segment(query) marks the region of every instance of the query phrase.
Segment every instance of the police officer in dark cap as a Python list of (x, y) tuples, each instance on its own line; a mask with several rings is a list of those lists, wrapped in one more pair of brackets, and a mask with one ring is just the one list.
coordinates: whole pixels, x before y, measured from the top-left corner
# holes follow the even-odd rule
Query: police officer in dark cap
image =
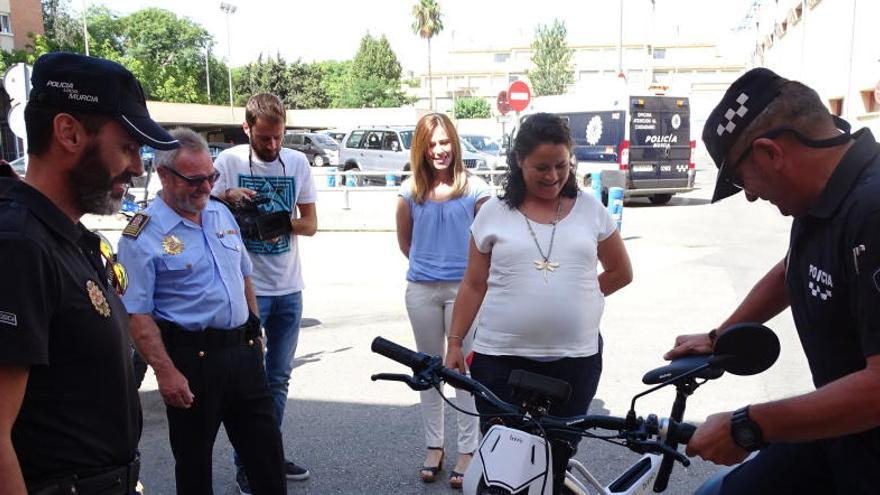
[(719, 171), (713, 203), (742, 191), (750, 202), (760, 199), (773, 203), (783, 215), (793, 216), (789, 249), (718, 328), (707, 333), (679, 336), (665, 358), (712, 351), (716, 337), (730, 325), (742, 322), (764, 322), (790, 307), (816, 389), (805, 394), (709, 416), (692, 437), (686, 452), (727, 466), (742, 462), (753, 451), (757, 456), (710, 482), (701, 493), (746, 494), (790, 494), (819, 493), (876, 494), (880, 485), (880, 146), (867, 128), (850, 134), (850, 124), (830, 114), (816, 92), (803, 84), (780, 77), (766, 68), (752, 69), (734, 82), (707, 120), (702, 138)]
[(0, 279), (0, 492), (4, 494), (133, 494), (138, 476), (137, 446), (141, 430), (141, 414), (133, 373), (127, 327), (128, 315), (117, 294), (126, 289), (125, 269), (113, 263), (108, 247), (78, 221), (85, 213), (108, 214), (118, 211), (129, 180), (143, 173), (139, 150), (142, 143), (160, 149), (174, 149), (178, 143), (149, 117), (142, 88), (130, 72), (115, 62), (68, 53), (42, 55), (33, 66), (31, 95), (25, 111), (29, 158), (25, 181), (0, 178), (0, 255), (6, 272)]

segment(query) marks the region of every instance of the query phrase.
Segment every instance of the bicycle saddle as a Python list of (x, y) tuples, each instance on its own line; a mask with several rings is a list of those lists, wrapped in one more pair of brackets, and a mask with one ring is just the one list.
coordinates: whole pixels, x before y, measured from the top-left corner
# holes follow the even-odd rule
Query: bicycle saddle
[[(710, 354), (681, 357), (674, 360), (667, 365), (657, 368), (646, 373), (643, 377), (643, 383), (647, 385), (658, 384), (669, 380), (708, 363), (712, 355)], [(715, 379), (720, 377), (724, 373), (723, 369), (710, 366), (690, 376), (694, 378)]]

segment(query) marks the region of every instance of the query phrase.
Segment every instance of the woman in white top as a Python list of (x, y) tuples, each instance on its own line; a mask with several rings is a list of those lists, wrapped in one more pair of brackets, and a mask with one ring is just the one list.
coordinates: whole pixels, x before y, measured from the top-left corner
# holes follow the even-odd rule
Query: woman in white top
[[(632, 281), (632, 268), (622, 239), (606, 209), (592, 195), (579, 192), (572, 165), (572, 143), (567, 123), (555, 115), (541, 113), (530, 116), (521, 126), (508, 159), (509, 170), (503, 199), (492, 198), (482, 207), (472, 226), (468, 264), (455, 303), (445, 365), (462, 371), (466, 368), (462, 343), (479, 311), (473, 345), (472, 376), (509, 403), (513, 398), (506, 382), (512, 370), (521, 369), (567, 381), (573, 389), (569, 402), (551, 406), (550, 414), (561, 416), (584, 415), (596, 391), (602, 366), (599, 325), (606, 297)], [(553, 444), (555, 493), (561, 485), (568, 459), (576, 452), (576, 437)], [(498, 412), (479, 398), (476, 404), (481, 415)], [(488, 419), (481, 422), (483, 429), (489, 428)]]
[[(413, 330), (418, 350), (429, 355), (444, 355), (446, 336), (450, 329), (453, 303), (467, 264), (469, 229), (477, 211), (490, 195), (489, 187), (483, 180), (468, 173), (463, 164), (460, 139), (451, 121), (445, 114), (434, 113), (423, 116), (417, 123), (412, 141), (410, 161), (413, 175), (401, 185), (396, 213), (397, 235), (400, 248), (409, 261), (407, 276), (406, 306)], [(424, 422), (427, 454), (419, 474), (424, 482), (434, 482), (441, 468), (444, 455), (444, 405), (442, 397), (435, 390), (421, 391), (421, 406)], [(477, 417), (458, 413), (458, 459), (450, 474), (449, 483), (453, 488), (461, 488), (464, 473), (478, 444), (479, 436)], [(459, 408), (474, 412), (473, 396), (468, 392), (456, 390), (456, 401)]]

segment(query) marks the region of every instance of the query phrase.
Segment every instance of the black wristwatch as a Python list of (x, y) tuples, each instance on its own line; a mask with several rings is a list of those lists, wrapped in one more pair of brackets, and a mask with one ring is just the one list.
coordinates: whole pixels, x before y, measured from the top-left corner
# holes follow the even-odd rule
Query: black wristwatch
[(731, 434), (734, 441), (741, 448), (749, 452), (753, 452), (762, 449), (768, 445), (764, 440), (760, 426), (749, 417), (749, 406), (745, 406), (735, 411), (732, 416), (731, 423)]

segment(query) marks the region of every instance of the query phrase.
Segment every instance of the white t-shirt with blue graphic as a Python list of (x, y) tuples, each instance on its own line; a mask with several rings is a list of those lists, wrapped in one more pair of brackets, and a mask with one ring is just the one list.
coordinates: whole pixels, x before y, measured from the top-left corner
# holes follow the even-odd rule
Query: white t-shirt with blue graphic
[[(293, 219), (299, 215), (295, 205), (316, 203), (317, 196), (308, 161), (303, 153), (283, 147), (277, 160), (265, 163), (254, 154), (249, 158), (249, 145), (244, 144), (224, 150), (215, 160), (214, 165), (220, 175), (212, 190), (213, 194), (218, 195), (231, 188), (245, 187), (254, 190), (266, 201), (258, 203), (258, 207), (264, 212), (289, 211)], [(252, 240), (244, 240), (253, 264), (252, 279), (257, 296), (278, 296), (300, 291), (304, 288), (296, 235), (290, 234), (275, 242)]]

